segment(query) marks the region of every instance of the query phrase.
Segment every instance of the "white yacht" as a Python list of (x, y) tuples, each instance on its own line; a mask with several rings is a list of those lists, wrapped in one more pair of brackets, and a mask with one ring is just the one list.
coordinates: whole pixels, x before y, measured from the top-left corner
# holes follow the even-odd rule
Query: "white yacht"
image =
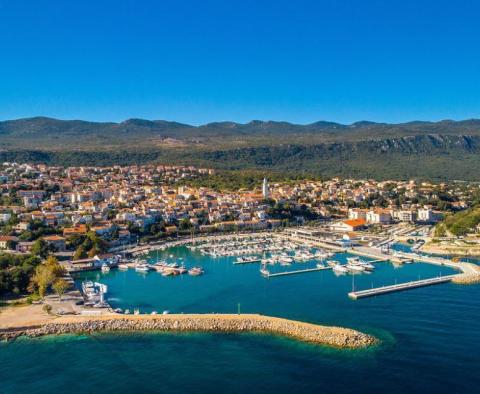
[(333, 271), (337, 272), (338, 273), (347, 273), (348, 271), (348, 269), (344, 266), (340, 264), (337, 263), (332, 267)]
[(135, 265), (135, 270), (138, 272), (146, 273), (150, 271), (152, 268), (149, 264), (144, 261), (140, 262)]
[(365, 269), (362, 265), (358, 264), (352, 264), (350, 263), (346, 265), (346, 267), (349, 271), (354, 272), (361, 272), (365, 271)]
[(361, 267), (362, 265), (365, 269), (365, 270), (369, 271), (373, 271), (375, 268), (375, 266), (374, 265), (370, 263), (365, 261), (361, 261)]

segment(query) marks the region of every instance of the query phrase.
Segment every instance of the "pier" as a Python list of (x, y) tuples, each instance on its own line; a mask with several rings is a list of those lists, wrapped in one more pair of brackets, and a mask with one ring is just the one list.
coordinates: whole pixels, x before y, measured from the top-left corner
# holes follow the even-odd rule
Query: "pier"
[(254, 260), (249, 261), (245, 261), (239, 262), (241, 261), (236, 261), (232, 264), (236, 265), (240, 265), (256, 263), (260, 263), (261, 261), (261, 259), (256, 259)]
[(447, 275), (438, 277), (403, 283), (392, 285), (379, 287), (365, 290), (357, 291), (353, 291), (347, 294), (349, 297), (356, 300), (356, 299), (369, 297), (373, 296), (386, 294), (394, 292), (412, 289), (422, 287), (429, 286), (437, 284), (449, 282), (454, 279), (457, 275)]
[(325, 267), (317, 268), (319, 267), (306, 269), (299, 270), (289, 271), (264, 275), (266, 278), (275, 277), (283, 276), (300, 274), (304, 273), (320, 271), (332, 269), (329, 266)]

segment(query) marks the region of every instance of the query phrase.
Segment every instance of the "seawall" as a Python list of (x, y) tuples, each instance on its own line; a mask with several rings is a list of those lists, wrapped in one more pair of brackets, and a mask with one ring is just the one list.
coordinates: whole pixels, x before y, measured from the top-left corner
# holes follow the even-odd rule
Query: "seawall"
[(36, 326), (0, 329), (0, 339), (13, 339), (19, 336), (25, 336), (36, 337), (46, 335), (73, 333), (90, 333), (104, 331), (152, 331), (175, 332), (221, 332), (226, 333), (259, 332), (285, 336), (306, 342), (343, 348), (360, 348), (369, 346), (377, 343), (377, 339), (371, 336), (352, 329), (319, 325), (279, 318), (253, 314), (232, 315), (222, 314), (183, 314), (179, 315), (110, 315), (99, 317), (90, 317), (76, 316), (62, 317)]

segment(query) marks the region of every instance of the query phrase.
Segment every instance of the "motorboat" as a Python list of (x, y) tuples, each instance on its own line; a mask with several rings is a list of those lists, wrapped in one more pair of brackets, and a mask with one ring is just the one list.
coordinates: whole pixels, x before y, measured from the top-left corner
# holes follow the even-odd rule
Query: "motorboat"
[(333, 271), (337, 272), (338, 273), (347, 273), (348, 271), (348, 269), (343, 265), (337, 263), (332, 267)]
[(265, 268), (261, 268), (260, 271), (260, 273), (264, 276), (268, 277), (270, 275), (270, 271)]
[(101, 271), (102, 273), (106, 273), (110, 272), (110, 266), (108, 266), (108, 265), (104, 263), (101, 267)]
[(188, 270), (188, 274), (192, 276), (198, 276), (203, 274), (204, 272), (204, 270), (200, 267), (192, 267), (192, 268)]
[(364, 267), (366, 271), (372, 271), (376, 268), (375, 267), (374, 265), (370, 263), (365, 261), (361, 261), (360, 265)]
[(144, 261), (142, 262), (140, 262), (135, 265), (135, 270), (138, 272), (145, 273), (149, 272), (152, 268), (149, 264)]
[(349, 271), (354, 272), (364, 272), (365, 270), (365, 269), (362, 265), (358, 264), (350, 264), (350, 263), (346, 265), (346, 267)]

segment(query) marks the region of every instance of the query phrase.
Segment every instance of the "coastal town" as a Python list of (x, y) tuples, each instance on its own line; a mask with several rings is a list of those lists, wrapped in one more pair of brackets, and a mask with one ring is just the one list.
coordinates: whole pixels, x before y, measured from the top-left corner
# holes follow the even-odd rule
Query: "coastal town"
[[(210, 262), (220, 258), (236, 266), (259, 265), (260, 275), (268, 279), (330, 270), (337, 275), (372, 274), (379, 262), (391, 262), (398, 265), (416, 262), (450, 268), (446, 275), (358, 291), (353, 288), (348, 297), (357, 299), (449, 282), (466, 284), (479, 282), (480, 272), (476, 264), (426, 254), (429, 247), (441, 248), (444, 243), (459, 242), (460, 238), (438, 233), (446, 216), (466, 210), (476, 203), (478, 185), (465, 183), (438, 184), (413, 181), (381, 181), (344, 179), (284, 181), (269, 182), (266, 176), (253, 189), (221, 190), (198, 185), (201, 180), (217, 174), (214, 170), (193, 167), (163, 166), (63, 167), (5, 162), (0, 170), (1, 206), (0, 242), (2, 267), (0, 279), (0, 293), (14, 301), (31, 292), (26, 301), (31, 304), (29, 313), (19, 314), (9, 310), (0, 317), (0, 323), (8, 322), (4, 338), (21, 335), (10, 327), (49, 323), (53, 315), (111, 316), (113, 327), (123, 327), (114, 316), (139, 315), (141, 310), (113, 307), (109, 301), (108, 275), (111, 269), (147, 274), (155, 270), (163, 276), (204, 275), (205, 269), (199, 265), (186, 267), (183, 258), (176, 256), (178, 248), (189, 248), (189, 265), (206, 255)], [(92, 271), (102, 272), (103, 278), (81, 275)], [(473, 238), (461, 238), (477, 240), (475, 227)], [(397, 249), (403, 243), (409, 247)]]
[[(303, 181), (268, 184), (268, 178), (254, 190), (219, 191), (201, 187), (189, 186), (189, 180), (213, 174), (215, 170), (173, 166), (87, 167), (68, 168), (29, 164), (3, 163), (0, 172), (1, 201), (0, 210), (0, 248), (7, 251), (29, 253), (35, 245), (38, 249), (46, 248), (59, 255), (80, 258), (92, 257), (99, 252), (144, 240), (149, 241), (194, 232), (198, 234), (248, 230), (262, 230), (314, 222), (329, 221), (339, 230), (354, 231), (369, 228), (377, 228), (394, 223), (433, 224), (441, 220), (445, 213), (467, 209), (476, 197), (479, 185), (459, 183), (447, 184), (407, 181), (342, 180), (337, 178), (323, 181)], [(102, 240), (102, 251), (92, 247), (87, 251), (81, 241), (89, 232)]]

